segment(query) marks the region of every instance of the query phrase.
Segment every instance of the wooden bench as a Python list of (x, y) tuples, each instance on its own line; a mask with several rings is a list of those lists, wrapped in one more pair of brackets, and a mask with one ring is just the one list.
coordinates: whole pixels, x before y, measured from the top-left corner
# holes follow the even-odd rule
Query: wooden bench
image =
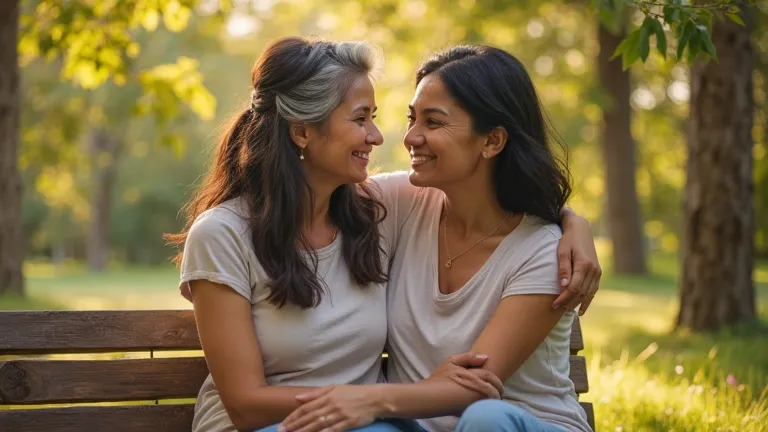
[[(154, 311), (82, 311), (0, 312), (0, 431), (43, 432), (92, 431), (129, 432), (149, 430), (160, 432), (190, 431), (194, 400), (209, 371), (202, 355), (193, 313), (187, 310), (159, 310)], [(571, 343), (571, 376), (578, 394), (586, 393), (588, 389), (585, 358), (576, 354), (584, 348), (581, 330), (577, 320), (574, 326)], [(582, 403), (592, 425), (593, 413), (591, 404)], [(123, 355), (105, 353), (130, 353), (128, 359)], [(70, 355), (101, 353), (97, 356)], [(180, 355), (178, 351), (192, 351)]]

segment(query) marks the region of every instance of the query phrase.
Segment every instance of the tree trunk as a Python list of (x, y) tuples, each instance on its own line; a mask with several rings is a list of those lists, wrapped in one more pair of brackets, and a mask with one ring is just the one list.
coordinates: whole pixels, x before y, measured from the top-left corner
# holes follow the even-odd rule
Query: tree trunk
[[(687, 180), (683, 202), (684, 227), (682, 247), (682, 279), (680, 285), (681, 302), (676, 325), (698, 331), (714, 330), (723, 326), (756, 317), (755, 292), (753, 281), (755, 223), (752, 170), (752, 159), (754, 110), (753, 87), (754, 56), (749, 29), (726, 20), (715, 22), (712, 37), (720, 60), (693, 64), (691, 81), (690, 126), (688, 140)], [(749, 13), (741, 13), (746, 23)]]
[(18, 156), (20, 129), (19, 113), (20, 109), (20, 83), (17, 48), (20, 10), (18, 0), (0, 1), (0, 293), (11, 293), (20, 295), (24, 294), (24, 283), (22, 271), (23, 259), (23, 237), (21, 211), (21, 179), (18, 167)]
[(598, 30), (600, 49), (598, 57), (598, 67), (599, 79), (603, 94), (609, 99), (603, 110), (603, 120), (602, 143), (606, 173), (608, 229), (612, 244), (613, 271), (618, 274), (643, 274), (647, 272), (639, 203), (637, 198), (635, 177), (636, 165), (635, 145), (631, 132), (630, 79), (629, 71), (623, 71), (620, 57), (611, 61), (612, 55), (625, 36), (624, 32), (615, 35), (601, 23)]
[(119, 146), (116, 140), (112, 138), (106, 130), (99, 128), (95, 128), (90, 132), (89, 143), (92, 161), (91, 217), (87, 247), (87, 259), (90, 271), (104, 271), (109, 260), (109, 236), (110, 216), (112, 194), (117, 165), (116, 162), (119, 150)]

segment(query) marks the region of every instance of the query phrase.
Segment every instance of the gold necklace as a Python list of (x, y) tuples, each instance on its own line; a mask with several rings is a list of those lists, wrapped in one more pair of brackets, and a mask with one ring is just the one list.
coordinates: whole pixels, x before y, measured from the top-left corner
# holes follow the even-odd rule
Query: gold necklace
[(469, 247), (459, 254), (454, 257), (451, 257), (448, 244), (447, 236), (447, 232), (448, 218), (449, 214), (447, 208), (444, 203), (445, 221), (443, 233), (445, 246), (448, 259), (445, 264), (445, 267), (450, 268), (452, 267), (452, 261), (458, 258), (473, 248), (478, 244), (489, 237), (494, 234), (511, 215), (513, 213), (509, 213), (498, 225), (495, 229), (485, 236), (478, 240)]

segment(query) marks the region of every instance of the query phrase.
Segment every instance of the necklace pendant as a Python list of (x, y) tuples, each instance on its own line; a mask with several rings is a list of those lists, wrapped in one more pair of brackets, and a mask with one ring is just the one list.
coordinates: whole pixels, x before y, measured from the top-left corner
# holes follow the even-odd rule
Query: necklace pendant
[(452, 266), (452, 260), (450, 259), (446, 262), (445, 266), (448, 268), (451, 268)]

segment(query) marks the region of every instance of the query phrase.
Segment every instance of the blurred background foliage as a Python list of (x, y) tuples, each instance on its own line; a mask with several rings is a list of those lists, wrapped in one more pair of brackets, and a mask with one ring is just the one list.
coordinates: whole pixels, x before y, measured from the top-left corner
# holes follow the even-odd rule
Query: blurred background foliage
[[(387, 140), (375, 154), (375, 165), (382, 170), (408, 169), (408, 156), (401, 146), (406, 107), (413, 90), (415, 68), (432, 52), (460, 42), (493, 44), (514, 53), (530, 69), (551, 120), (568, 145), (576, 193), (569, 204), (592, 222), (598, 235), (606, 235), (604, 211), (606, 188), (599, 137), (605, 96), (601, 92), (595, 69), (597, 15), (584, 2), (509, 2), (482, 0), (441, 1), (381, 0), (364, 3), (354, 0), (256, 1), (202, 2), (192, 9), (183, 1), (166, 2), (173, 13), (158, 14), (147, 1), (144, 9), (112, 9), (110, 14), (131, 13), (133, 28), (116, 27), (115, 32), (126, 32), (126, 44), (91, 49), (104, 65), (123, 55), (127, 60), (110, 81), (106, 72), (71, 61), (72, 53), (48, 60), (31, 26), (21, 42), (23, 86), (21, 164), (24, 181), (24, 227), (29, 257), (59, 261), (86, 258), (88, 228), (94, 214), (94, 200), (105, 171), (114, 174), (108, 189), (108, 259), (145, 264), (166, 262), (170, 253), (161, 240), (162, 233), (179, 229), (178, 210), (208, 161), (222, 121), (248, 102), (251, 64), (267, 42), (281, 36), (299, 34), (337, 39), (366, 39), (380, 47), (385, 61), (375, 81), (380, 109), (379, 124)], [(685, 180), (685, 134), (690, 94), (688, 65), (665, 60), (653, 49), (645, 62), (632, 65), (632, 131), (637, 147), (636, 189), (643, 216), (643, 233), (650, 250), (677, 251), (681, 226), (681, 196)], [(768, 159), (766, 155), (765, 124), (768, 32), (755, 32), (758, 66), (755, 79), (757, 100), (754, 153), (756, 190), (757, 253), (768, 257)], [(40, 19), (41, 9), (52, 2), (25, 1), (26, 22)], [(94, 131), (104, 131), (109, 145), (94, 144)], [(631, 18), (639, 25), (644, 15), (635, 10)], [(70, 46), (88, 45), (76, 40)], [(83, 23), (79, 35), (88, 30)]]

